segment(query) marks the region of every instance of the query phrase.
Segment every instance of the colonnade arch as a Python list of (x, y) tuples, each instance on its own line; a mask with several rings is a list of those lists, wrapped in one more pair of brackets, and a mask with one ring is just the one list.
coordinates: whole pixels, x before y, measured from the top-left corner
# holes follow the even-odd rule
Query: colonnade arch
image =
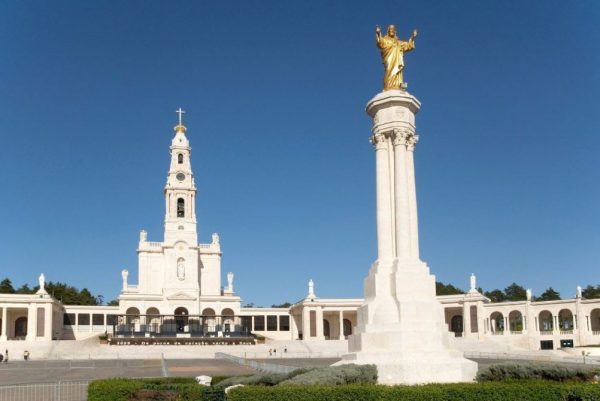
[(330, 324), (328, 320), (327, 319), (323, 319), (323, 336), (327, 339), (331, 338), (330, 337), (331, 332), (330, 331)]
[(558, 317), (559, 329), (563, 331), (567, 331), (575, 329), (574, 328), (574, 316), (571, 310), (567, 309), (563, 309), (559, 311)]
[(522, 331), (524, 327), (523, 320), (523, 316), (521, 312), (517, 310), (514, 310), (510, 312), (508, 316), (509, 320), (509, 328), (511, 332), (518, 332)]
[(15, 320), (15, 337), (17, 338), (26, 337), (28, 332), (28, 324), (27, 317), (20, 317)]
[(221, 311), (223, 327), (224, 332), (228, 332), (233, 331), (235, 323), (234, 318), (234, 311), (230, 308), (226, 308)]
[(550, 311), (546, 310), (540, 312), (538, 316), (539, 324), (539, 330), (540, 332), (544, 332), (553, 331), (554, 327), (553, 321), (553, 317)]
[(451, 331), (454, 332), (455, 336), (461, 336), (463, 331), (463, 316), (461, 315), (457, 315), (453, 316), (450, 323)]
[(592, 310), (590, 314), (590, 318), (591, 322), (590, 321), (591, 327), (591, 331), (596, 332), (600, 331), (600, 309), (597, 308)]
[(493, 332), (504, 332), (505, 328), (504, 317), (502, 313), (497, 311), (493, 312), (490, 316), (490, 330)]
[(128, 324), (135, 323), (139, 323), (140, 317), (140, 312), (138, 308), (134, 307), (131, 307), (126, 310), (126, 323)]
[(348, 319), (343, 319), (343, 335), (346, 337), (352, 335), (352, 322)]
[(183, 332), (185, 328), (185, 327), (188, 323), (189, 315), (187, 308), (183, 307), (177, 307), (174, 312), (176, 325), (176, 330), (179, 332)]

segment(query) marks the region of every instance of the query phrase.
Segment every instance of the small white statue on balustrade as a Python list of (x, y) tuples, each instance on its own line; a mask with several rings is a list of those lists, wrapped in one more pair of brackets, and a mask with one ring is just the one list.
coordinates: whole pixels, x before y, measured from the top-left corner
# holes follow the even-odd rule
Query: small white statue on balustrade
[(47, 293), (45, 287), (45, 277), (43, 273), (42, 272), (38, 279), (39, 286), (39, 290), (36, 292), (39, 294), (45, 294)]
[(227, 279), (228, 283), (227, 292), (229, 293), (233, 293), (233, 283), (234, 275), (232, 272), (228, 272), (230, 273), (227, 273)]
[(314, 287), (314, 283), (312, 279), (310, 279), (308, 283), (308, 293), (307, 298), (315, 298), (316, 296), (315, 297)]
[(128, 287), (128, 271), (127, 269), (123, 269), (121, 273), (122, 275), (123, 286), (122, 290), (125, 291), (127, 291)]

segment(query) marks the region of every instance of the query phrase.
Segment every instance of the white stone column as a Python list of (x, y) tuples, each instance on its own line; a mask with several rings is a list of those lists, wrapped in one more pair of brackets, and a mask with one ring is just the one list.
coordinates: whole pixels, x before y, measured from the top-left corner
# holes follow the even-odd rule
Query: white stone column
[(1, 330), (0, 341), (7, 341), (8, 339), (8, 332), (7, 334), (8, 328), (8, 309), (6, 306), (2, 308), (2, 326)]
[(30, 304), (28, 309), (27, 324), (27, 331), (26, 340), (35, 340), (37, 335), (37, 308), (36, 304)]
[(303, 340), (309, 340), (310, 338), (310, 310), (307, 306), (303, 306), (302, 313), (302, 326)]
[[(322, 340), (326, 337), (324, 337), (323, 328), (323, 311), (321, 307), (317, 307), (319, 308), (316, 308), (316, 337), (318, 340)], [(330, 328), (330, 333), (331, 331), (331, 326)]]
[[(354, 334), (348, 339), (349, 351), (339, 363), (376, 364), (378, 372), (378, 381), (383, 384), (447, 382), (472, 381), (477, 371), (477, 364), (463, 358), (461, 353), (450, 348), (442, 307), (435, 295), (435, 277), (429, 273), (427, 265), (419, 259), (417, 218), (413, 152), (416, 141), (415, 128), (415, 115), (420, 107), (419, 100), (404, 90), (390, 90), (377, 94), (367, 105), (366, 112), (373, 118), (372, 139), (376, 154), (376, 177), (378, 258), (371, 268), (365, 282), (364, 302), (357, 312), (357, 325)], [(409, 141), (404, 149), (401, 134)]]
[(415, 260), (419, 260), (419, 246), (418, 223), (416, 189), (414, 165), (414, 151), (418, 138), (414, 133), (409, 133), (406, 139), (407, 144), (406, 163), (408, 186), (408, 194), (407, 192), (409, 207), (410, 247), (410, 256)]
[(466, 337), (471, 335), (471, 323), (470, 306), (466, 301), (463, 305), (463, 336)]
[(339, 313), (339, 338), (340, 340), (344, 339), (344, 334), (343, 315), (343, 310), (341, 310), (337, 313)]
[(409, 208), (407, 158), (406, 135), (406, 131), (398, 129), (393, 132), (394, 158), (394, 176), (395, 220), (395, 243), (396, 257), (399, 259), (409, 259), (411, 254), (410, 247), (411, 247), (410, 232), (410, 212)]
[(47, 340), (52, 340), (53, 334), (53, 305), (51, 304), (47, 304), (45, 308), (44, 329), (44, 339)]
[(384, 134), (376, 134), (371, 137), (371, 143), (375, 146), (376, 162), (376, 207), (377, 229), (378, 259), (380, 263), (384, 261), (390, 262), (394, 257), (392, 237), (393, 224), (392, 219), (392, 209), (390, 169), (389, 162), (389, 152), (388, 141)]

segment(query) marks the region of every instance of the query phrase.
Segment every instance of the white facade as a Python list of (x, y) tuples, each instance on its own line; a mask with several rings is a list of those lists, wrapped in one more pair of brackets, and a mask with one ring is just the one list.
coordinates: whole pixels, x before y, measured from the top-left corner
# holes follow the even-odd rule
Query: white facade
[[(122, 287), (118, 306), (95, 306), (63, 305), (44, 291), (32, 295), (0, 294), (0, 344), (12, 341), (47, 341), (63, 339), (82, 339), (112, 331), (118, 315), (229, 315), (244, 317), (254, 333), (268, 339), (316, 341), (342, 339), (358, 333), (351, 341), (351, 350), (358, 351), (392, 335), (404, 324), (401, 317), (413, 314), (409, 326), (418, 328), (411, 344), (420, 347), (420, 356), (435, 342), (444, 343), (444, 337), (454, 337), (454, 341), (474, 341), (484, 344), (488, 341), (535, 351), (549, 345), (555, 349), (571, 341), (574, 346), (600, 345), (600, 300), (584, 300), (579, 292), (574, 299), (544, 302), (529, 301), (493, 303), (475, 290), (474, 276), (471, 280), (471, 289), (467, 294), (434, 297), (434, 278), (419, 257), (417, 214), (413, 156), (416, 140), (414, 115), (421, 104), (407, 92), (392, 91), (385, 96), (378, 96), (369, 103), (369, 112), (373, 117), (377, 183), (377, 212), (378, 258), (365, 281), (366, 299), (324, 299), (317, 296), (311, 279), (306, 297), (287, 308), (243, 308), (234, 290), (233, 273), (227, 273), (227, 285), (222, 285), (220, 237), (214, 233), (209, 244), (198, 244), (196, 205), (196, 187), (191, 165), (191, 149), (183, 124), (176, 125), (170, 149), (171, 155), (165, 188), (165, 215), (163, 241), (151, 243), (145, 230), (140, 232), (138, 248), (138, 284), (130, 284), (128, 270), (121, 271)], [(385, 340), (377, 345), (381, 349), (394, 349), (398, 344)], [(44, 287), (41, 275), (40, 288)]]
[(128, 272), (122, 271), (123, 288), (119, 298), (119, 311), (124, 314), (141, 315), (201, 315), (205, 314), (219, 315), (223, 313), (239, 315), (240, 311), (240, 298), (233, 293), (233, 274), (226, 291), (221, 288), (221, 248), (218, 234), (213, 234), (211, 244), (198, 244), (196, 212), (196, 187), (191, 165), (191, 147), (186, 135), (186, 129), (181, 123), (175, 127), (175, 134), (170, 146), (171, 158), (166, 185), (164, 189), (165, 203), (164, 238), (162, 242), (149, 242), (146, 231), (141, 231), (138, 249), (138, 271), (139, 283), (133, 286), (127, 282)]

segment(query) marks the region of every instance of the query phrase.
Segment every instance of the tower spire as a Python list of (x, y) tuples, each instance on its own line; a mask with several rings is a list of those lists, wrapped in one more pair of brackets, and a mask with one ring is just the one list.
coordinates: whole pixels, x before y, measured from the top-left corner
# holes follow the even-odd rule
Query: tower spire
[(186, 128), (182, 123), (182, 115), (186, 112), (180, 108), (180, 106), (178, 110), (176, 110), (176, 113), (178, 113), (178, 117), (179, 121), (177, 126), (174, 127), (175, 132), (177, 133), (181, 132), (184, 133), (186, 132)]

